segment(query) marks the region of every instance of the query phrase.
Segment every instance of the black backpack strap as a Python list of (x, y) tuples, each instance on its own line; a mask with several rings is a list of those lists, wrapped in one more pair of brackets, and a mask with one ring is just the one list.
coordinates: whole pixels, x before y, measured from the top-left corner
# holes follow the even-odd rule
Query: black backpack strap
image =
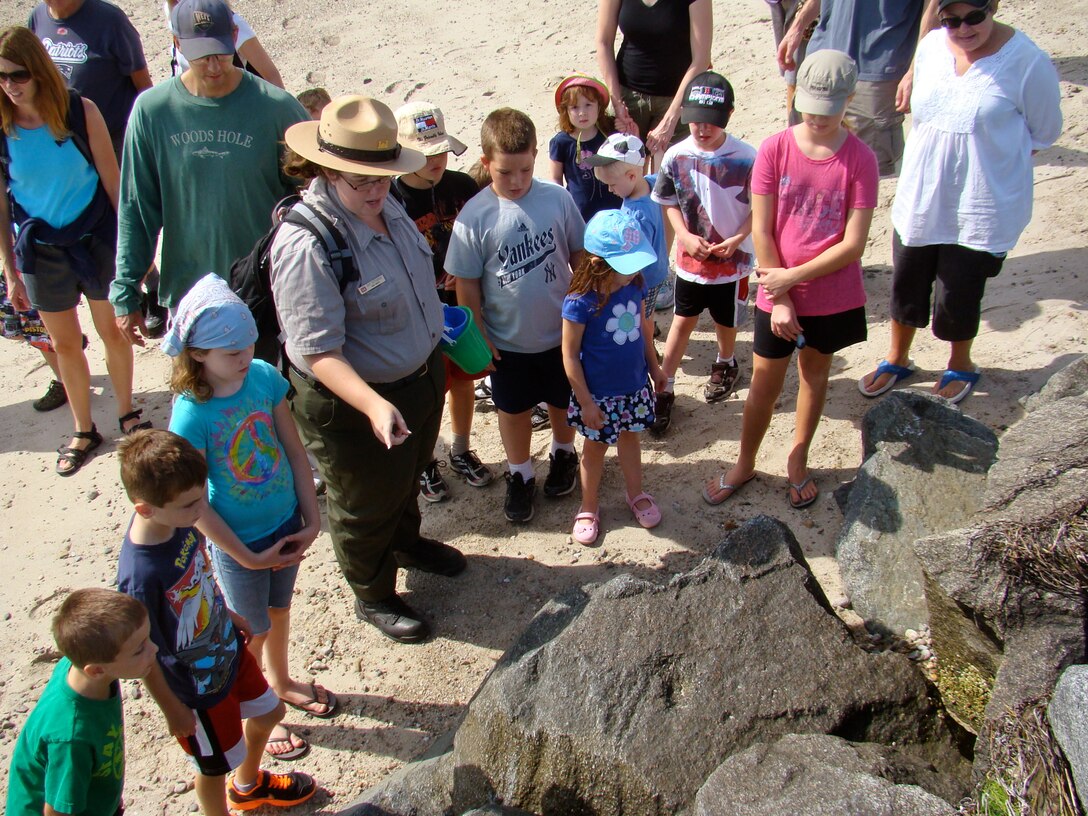
[(69, 89), (69, 108), (67, 126), (71, 134), (72, 141), (91, 167), (95, 168), (94, 158), (89, 143), (89, 136), (82, 98), (76, 91)]
[(10, 174), (9, 167), (11, 160), (8, 149), (7, 134), (0, 127), (0, 180), (3, 184), (5, 189), (9, 188)]
[(300, 200), (284, 215), (284, 221), (303, 227), (313, 234), (322, 242), (340, 285), (341, 292), (345, 291), (348, 285), (358, 279), (359, 275), (353, 257), (353, 253), (338, 228), (324, 215), (304, 202)]

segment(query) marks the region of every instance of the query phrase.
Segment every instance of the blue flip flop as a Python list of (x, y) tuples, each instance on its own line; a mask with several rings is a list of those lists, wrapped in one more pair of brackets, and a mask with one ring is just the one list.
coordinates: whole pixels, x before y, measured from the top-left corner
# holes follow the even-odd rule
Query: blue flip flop
[[(907, 366), (900, 366), (883, 359), (873, 374), (862, 377), (858, 382), (858, 388), (862, 395), (868, 398), (875, 398), (885, 393), (895, 387), (903, 380), (914, 374), (916, 370), (909, 360)], [(865, 386), (866, 380), (878, 378), (886, 374), (892, 375), (892, 379), (876, 390), (868, 390)]]
[(960, 402), (970, 395), (980, 378), (981, 374), (977, 369), (969, 371), (947, 369), (943, 374), (938, 384), (937, 389), (938, 392), (953, 382), (961, 382), (965, 383), (965, 387), (953, 397), (949, 398), (944, 398), (951, 404), (956, 404)]

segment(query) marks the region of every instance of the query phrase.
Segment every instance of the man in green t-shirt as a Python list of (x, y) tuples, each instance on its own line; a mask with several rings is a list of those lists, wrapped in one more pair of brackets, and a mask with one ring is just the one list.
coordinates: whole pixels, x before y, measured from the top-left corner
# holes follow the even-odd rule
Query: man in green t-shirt
[(173, 9), (171, 19), (177, 47), (190, 63), (185, 72), (142, 93), (133, 107), (125, 137), (119, 198), (116, 276), (109, 292), (119, 327), (132, 342), (141, 345), (146, 334), (140, 311), (139, 283), (153, 260), (161, 231), (162, 244), (158, 295), (161, 305), (173, 309), (196, 281), (211, 271), (227, 279), (232, 261), (249, 254), (257, 240), (269, 230), (274, 204), (297, 188), (281, 171), (284, 130), (310, 117), (297, 100), (285, 91), (233, 65), (235, 28), (230, 7), (222, 0), (182, 0)]
[(120, 812), (125, 764), (122, 707), (118, 680), (143, 678), (153, 666), (157, 649), (151, 641), (148, 614), (139, 601), (111, 589), (78, 589), (65, 600), (53, 621), (53, 635), (63, 656), (20, 734), (11, 761), (5, 816), (114, 816)]

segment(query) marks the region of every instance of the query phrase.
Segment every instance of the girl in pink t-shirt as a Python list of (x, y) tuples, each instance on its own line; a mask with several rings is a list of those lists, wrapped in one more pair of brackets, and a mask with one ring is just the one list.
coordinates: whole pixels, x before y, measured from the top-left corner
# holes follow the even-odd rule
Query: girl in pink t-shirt
[(787, 460), (788, 500), (797, 510), (815, 502), (820, 492), (807, 467), (809, 449), (822, 414), (834, 352), (866, 339), (865, 300), (860, 263), (877, 199), (878, 167), (874, 153), (842, 125), (843, 114), (856, 85), (857, 69), (852, 59), (840, 52), (827, 50), (808, 55), (799, 72), (795, 102), (803, 122), (771, 137), (761, 144), (752, 174), (753, 239), (757, 256), (759, 289), (756, 303), (751, 386), (744, 407), (739, 457), (732, 469), (705, 484), (702, 497), (711, 505), (724, 502), (755, 476), (755, 459), (779, 397), (793, 351), (797, 347), (799, 376), (794, 441)]

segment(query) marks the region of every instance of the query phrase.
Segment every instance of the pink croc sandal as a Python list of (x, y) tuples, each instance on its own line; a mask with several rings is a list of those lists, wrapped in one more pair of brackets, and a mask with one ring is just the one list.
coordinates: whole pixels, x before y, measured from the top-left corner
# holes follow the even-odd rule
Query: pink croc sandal
[(572, 531), (572, 537), (576, 542), (587, 546), (595, 543), (599, 534), (599, 517), (598, 513), (592, 512), (581, 512), (576, 515)]
[[(657, 526), (660, 522), (662, 517), (658, 506), (650, 494), (643, 492), (633, 498), (627, 497), (627, 503), (636, 519), (643, 528), (650, 529)], [(642, 501), (646, 501), (650, 504), (641, 510), (637, 508), (638, 503)]]

